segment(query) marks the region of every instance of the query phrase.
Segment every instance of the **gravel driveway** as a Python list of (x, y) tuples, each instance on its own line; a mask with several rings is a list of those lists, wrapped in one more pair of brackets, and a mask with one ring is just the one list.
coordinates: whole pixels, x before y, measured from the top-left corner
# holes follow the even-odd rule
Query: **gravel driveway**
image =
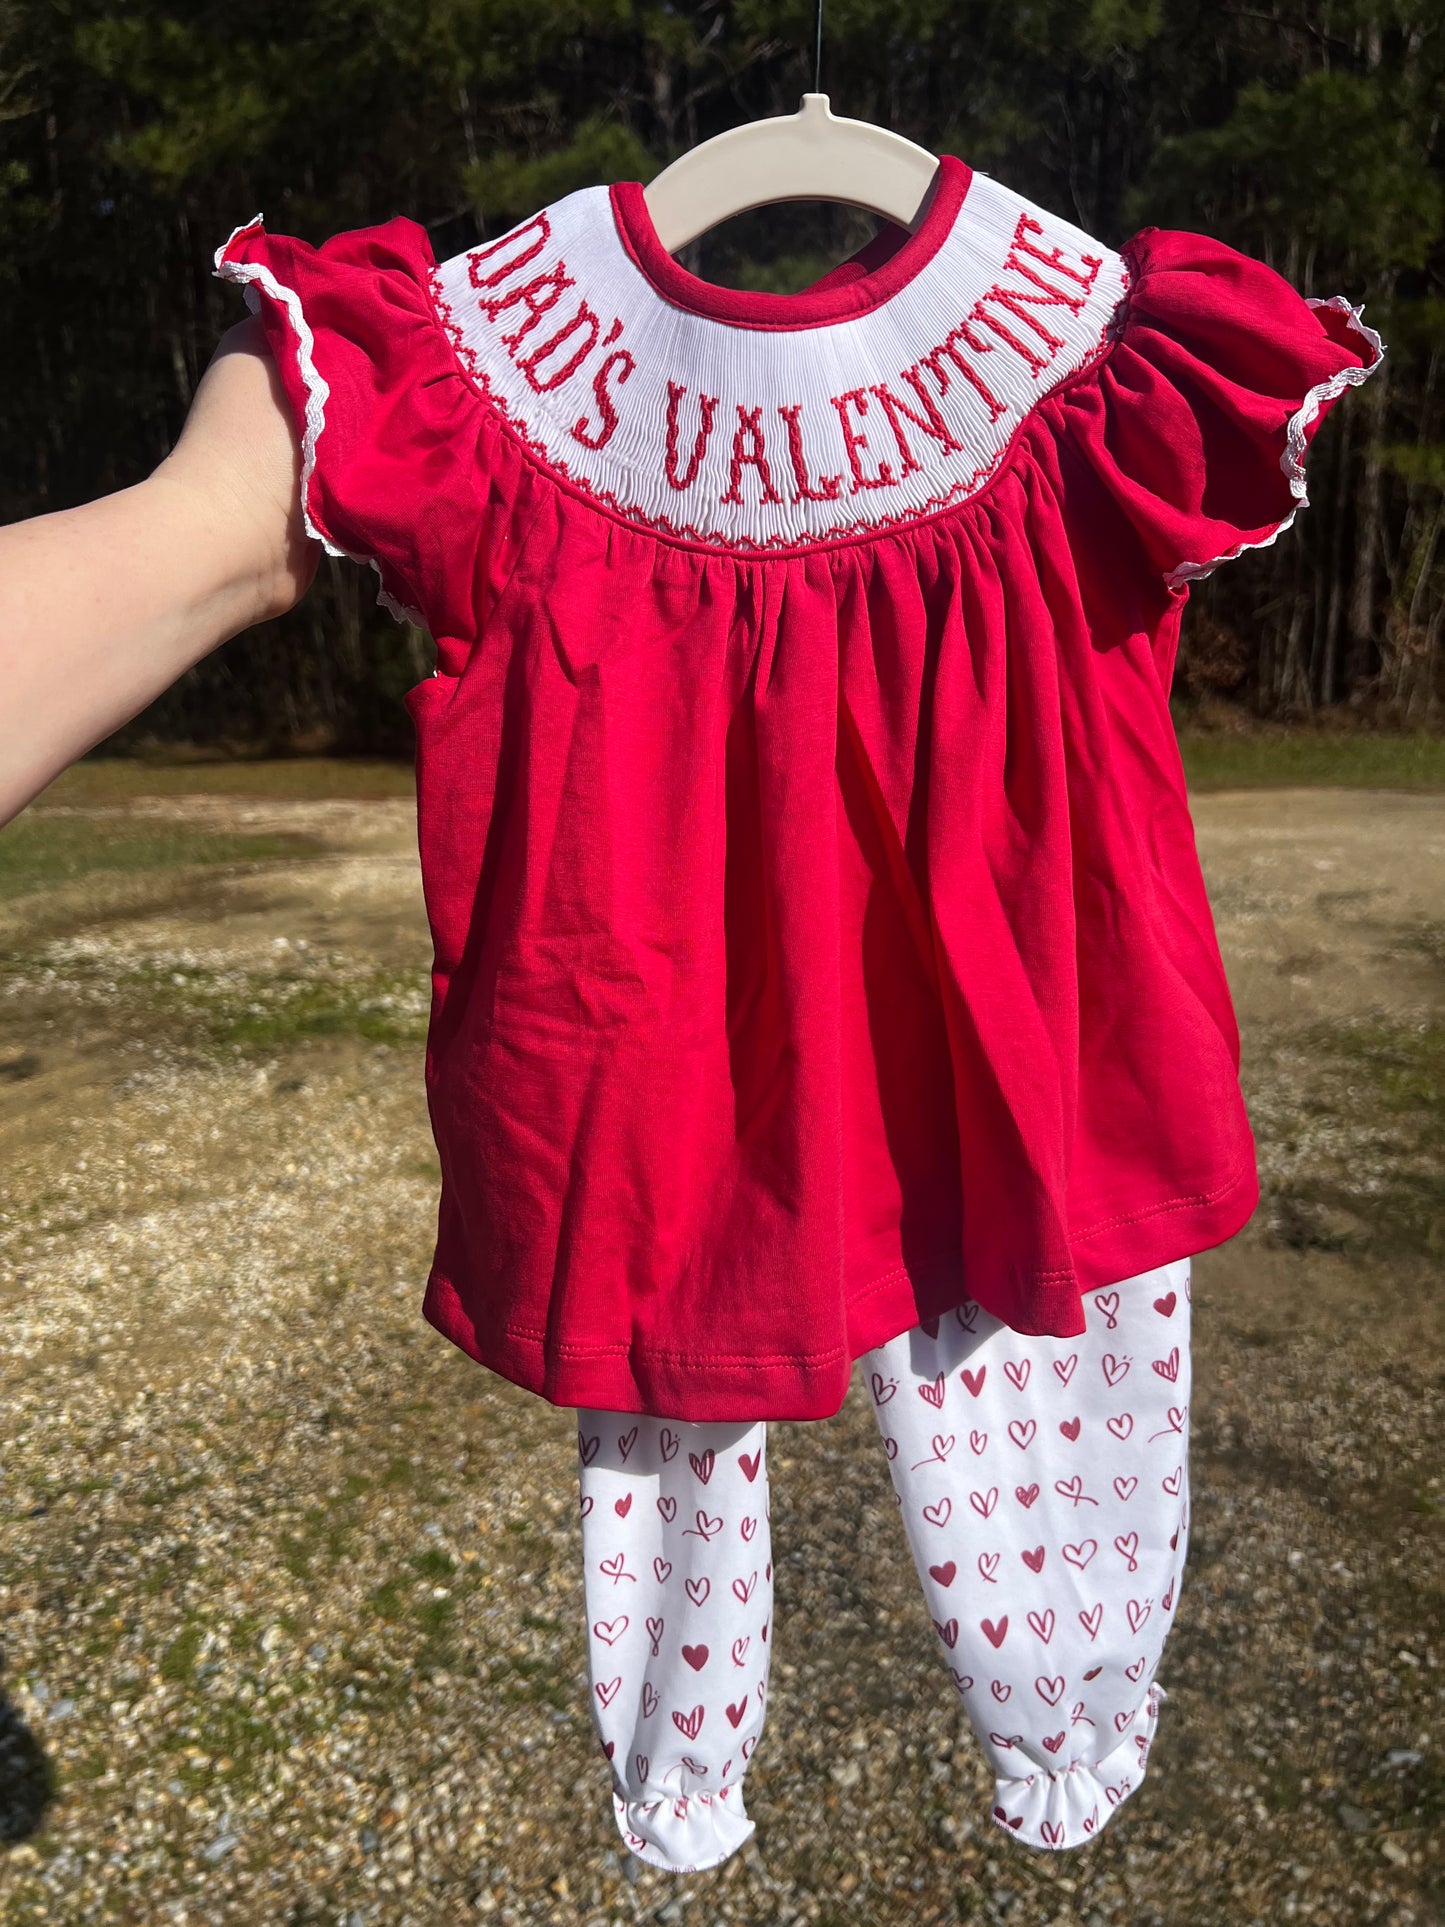
[(757, 1838), (721, 1870), (672, 1878), (623, 1852), (587, 1708), (573, 1420), (466, 1361), (419, 1319), (438, 1185), (420, 1072), (428, 959), (410, 802), (286, 802), (211, 796), (26, 813), (55, 846), (140, 850), (123, 865), (37, 873), (0, 911), (0, 1912), (4, 1927), (102, 1922), (421, 1927), (453, 1922), (1010, 1923), (1010, 1927), (1276, 1927), (1277, 1921), (1423, 1926), (1445, 1920), (1440, 1263), (1445, 1246), (1441, 1113), (1445, 796), (1290, 790), (1200, 796), (1195, 818), (1241, 1016), (1267, 1199), (1244, 1235), (1196, 1263), (1192, 1554), (1161, 1678), (1169, 1694), (1146, 1785), (1095, 1843), (1068, 1855), (1031, 1855), (989, 1821), (989, 1782), (930, 1631), (859, 1377), (835, 1420), (774, 1426), (769, 1444), (777, 1573), (776, 1651), (768, 1723), (747, 1781)]

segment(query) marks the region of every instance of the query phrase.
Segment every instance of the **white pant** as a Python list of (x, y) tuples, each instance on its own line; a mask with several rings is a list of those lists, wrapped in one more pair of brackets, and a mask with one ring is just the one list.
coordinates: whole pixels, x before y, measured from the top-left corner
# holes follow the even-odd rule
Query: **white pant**
[[(1018, 1840), (1043, 1849), (1076, 1846), (1094, 1836), (1142, 1778), (1162, 1696), (1154, 1677), (1177, 1602), (1188, 1533), (1189, 1259), (1085, 1295), (1087, 1333), (1072, 1339), (1021, 1337), (971, 1301), (874, 1349), (859, 1361), (883, 1439), (907, 1539), (945, 1660), (972, 1726), (996, 1773), (993, 1819)], [(667, 1871), (692, 1872), (725, 1861), (755, 1830), (743, 1804), (743, 1778), (763, 1727), (775, 1630), (765, 1422), (701, 1423), (582, 1409), (577, 1413), (591, 1711), (611, 1767), (617, 1827), (638, 1857)]]

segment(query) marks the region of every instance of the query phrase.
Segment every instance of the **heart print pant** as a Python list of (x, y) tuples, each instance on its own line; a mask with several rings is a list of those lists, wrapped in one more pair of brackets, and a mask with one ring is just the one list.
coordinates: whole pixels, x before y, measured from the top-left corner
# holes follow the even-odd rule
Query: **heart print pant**
[[(1087, 1332), (1076, 1338), (1022, 1337), (970, 1300), (862, 1356), (863, 1384), (879, 1425), (905, 1532), (943, 1661), (996, 1778), (992, 1818), (1016, 1840), (1043, 1849), (1084, 1844), (1142, 1781), (1162, 1693), (1154, 1678), (1179, 1594), (1188, 1527), (1189, 1259), (1085, 1295)], [(743, 1802), (745, 1771), (763, 1730), (775, 1633), (765, 1422), (707, 1423), (580, 1409), (578, 1434), (591, 1713), (610, 1764), (617, 1828), (638, 1858), (667, 1871), (692, 1872), (726, 1861), (755, 1831)]]

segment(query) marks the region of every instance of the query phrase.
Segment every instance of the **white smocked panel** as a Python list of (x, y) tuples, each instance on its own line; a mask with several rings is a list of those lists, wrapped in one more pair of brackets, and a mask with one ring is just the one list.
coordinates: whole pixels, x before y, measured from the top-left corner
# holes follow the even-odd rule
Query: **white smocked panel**
[(1121, 257), (1079, 229), (976, 172), (951, 228), (934, 255), (901, 288), (869, 310), (830, 322), (779, 327), (727, 321), (676, 306), (642, 272), (621, 241), (605, 184), (574, 191), (487, 244), (441, 264), (432, 291), (462, 363), (543, 463), (607, 506), (646, 527), (689, 540), (766, 550), (860, 534), (913, 520), (975, 494), (995, 475), (1023, 421), (1045, 395), (1092, 362), (1108, 346), (1129, 280)]

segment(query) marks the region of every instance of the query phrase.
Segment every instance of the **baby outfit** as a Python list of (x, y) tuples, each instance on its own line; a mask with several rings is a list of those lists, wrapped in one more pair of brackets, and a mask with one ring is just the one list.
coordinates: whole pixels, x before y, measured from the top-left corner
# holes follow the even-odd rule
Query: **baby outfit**
[(248, 222), (216, 254), (264, 326), (302, 441), (302, 508), (312, 537), (374, 567), (383, 603), (434, 636), (438, 669), (405, 695), (416, 730), (419, 852), (434, 959), (424, 1078), (443, 1179), (424, 1316), (491, 1371), (578, 1415), (593, 1711), (610, 1754), (620, 1827), (655, 1865), (711, 1865), (747, 1837), (741, 1772), (760, 1730), (772, 1638), (765, 1421), (834, 1415), (861, 1360), (921, 1581), (968, 1713), (999, 1774), (998, 1824), (1037, 1846), (1076, 1844), (1137, 1781), (1155, 1718), (1157, 1646), (1176, 1600), (1186, 1521), (1187, 1260), (1241, 1227), (1259, 1195), (1234, 1016), (1197, 855), (1167, 696), (1190, 582), (1286, 528), (1305, 499), (1305, 450), (1329, 405), (1378, 365), (1382, 345), (1345, 299), (1304, 300), (1271, 269), (1201, 235), (1145, 229), (1118, 252), (946, 154), (916, 229), (892, 225), (800, 295), (736, 292), (699, 280), (666, 253), (637, 181), (580, 189), (440, 265), (421, 226), (402, 217), (312, 246)]

